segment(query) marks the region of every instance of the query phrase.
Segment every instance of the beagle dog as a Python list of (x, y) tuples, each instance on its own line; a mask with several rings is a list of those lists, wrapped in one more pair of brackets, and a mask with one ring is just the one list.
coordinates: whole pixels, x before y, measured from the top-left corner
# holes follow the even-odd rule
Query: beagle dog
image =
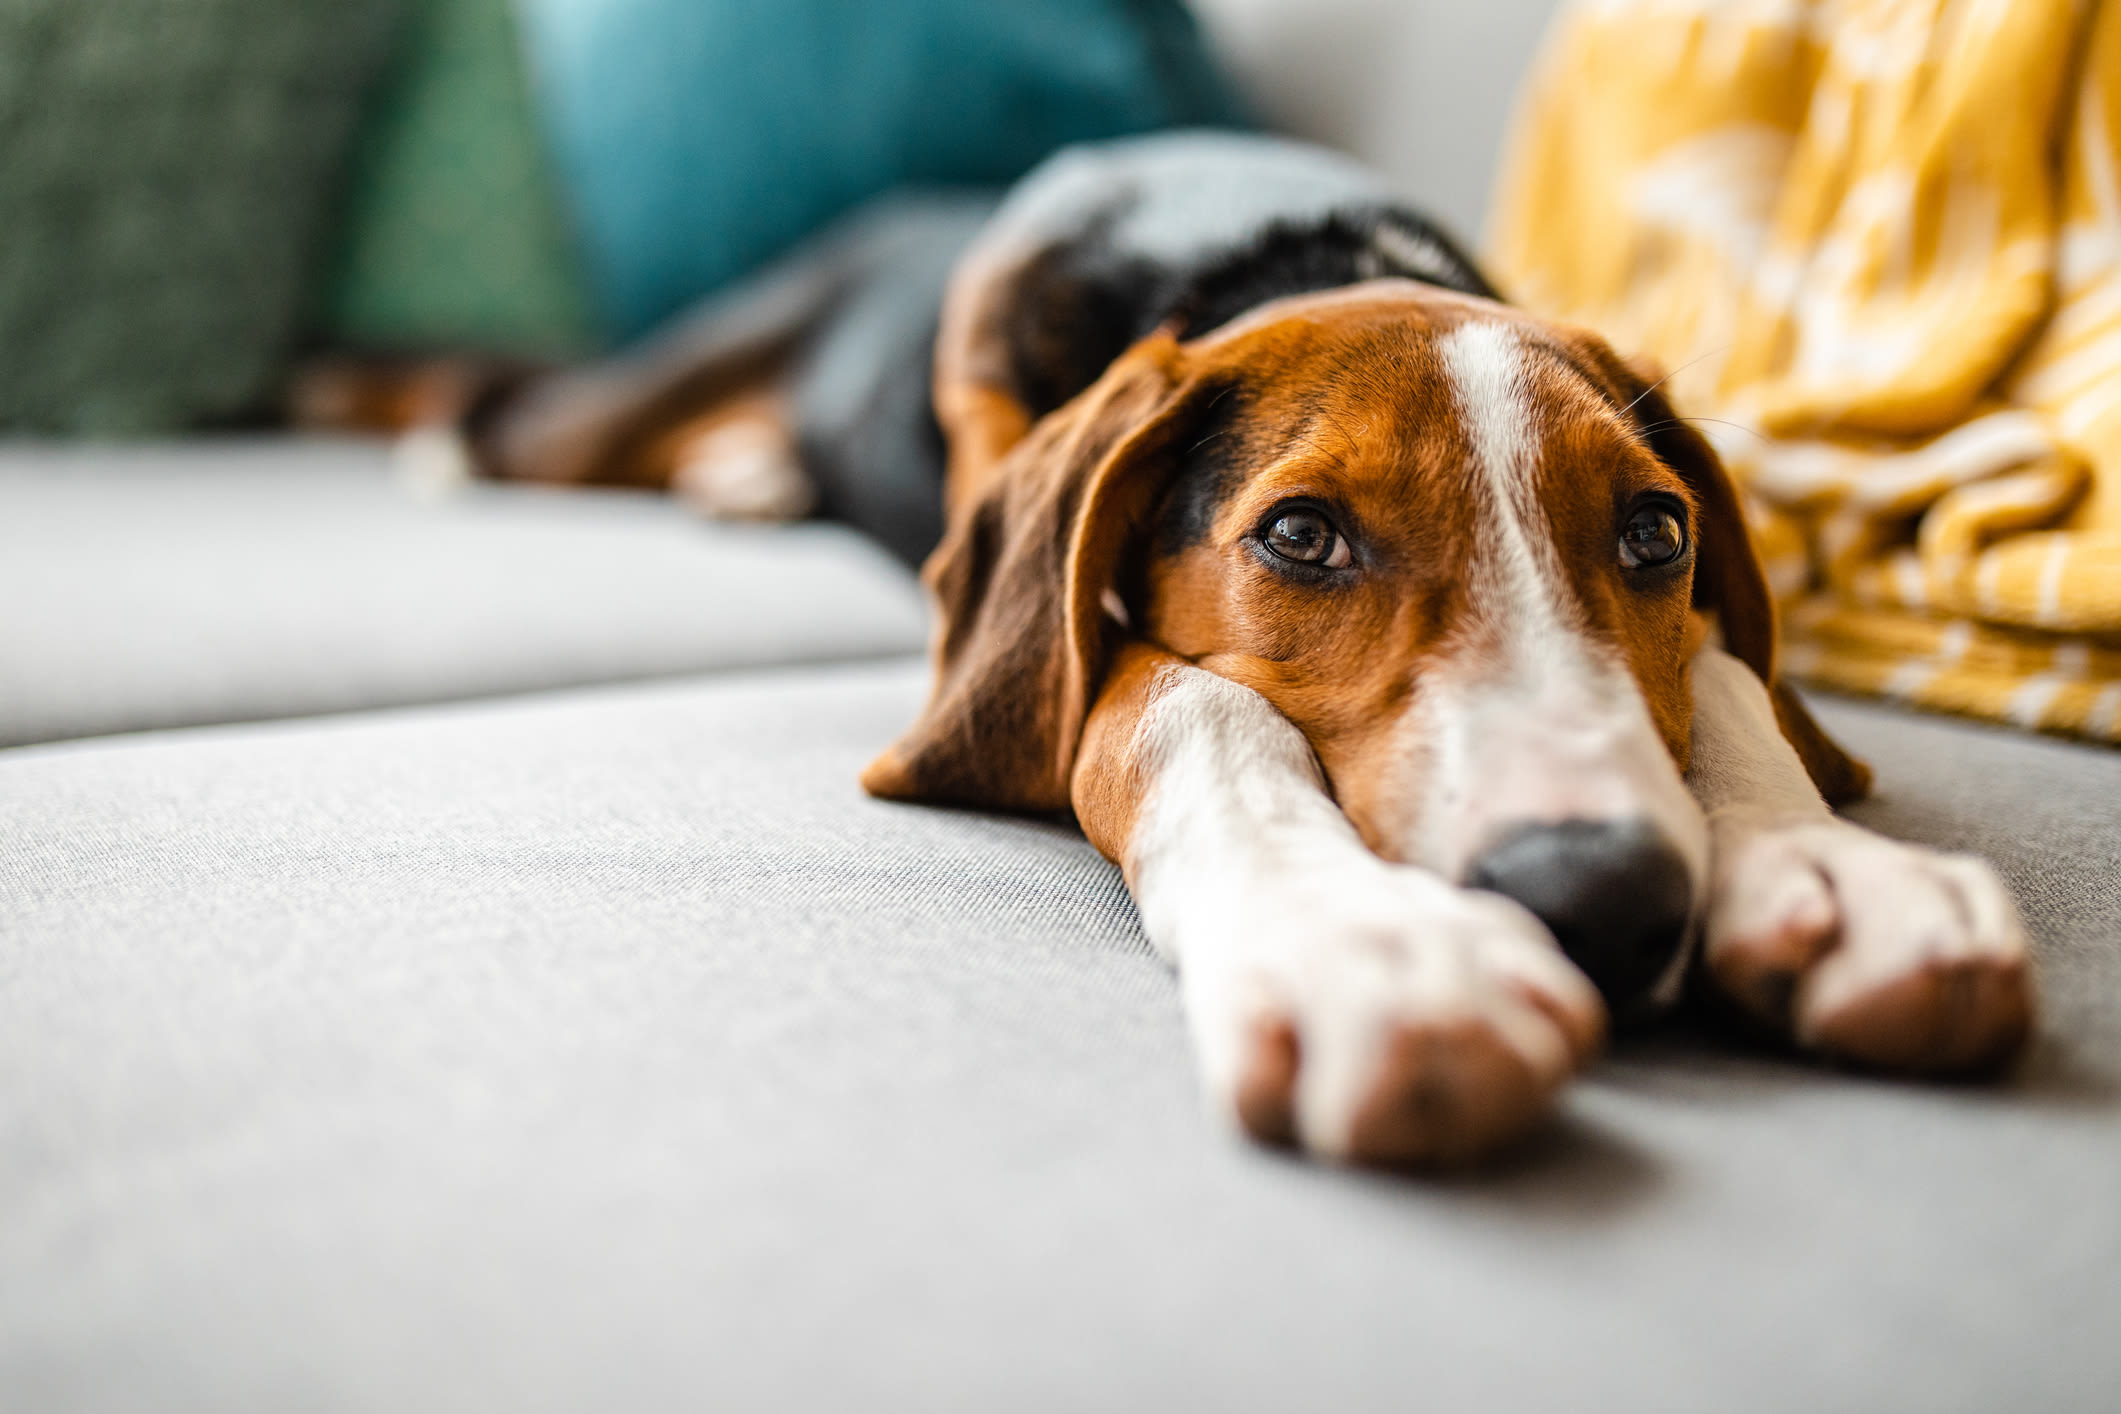
[(1888, 841), (1832, 814), (1869, 784), (1777, 675), (1773, 606), (1732, 484), (1710, 446), (1640, 372), (1593, 335), (1507, 307), (1451, 242), (1360, 168), (1328, 152), (1270, 138), (1182, 133), (1070, 150), (1017, 186), (956, 262), (933, 334), (933, 405), (946, 450), (943, 534), (923, 573), (940, 613), (932, 695), (917, 721), (861, 777), (876, 796), (1020, 812), (1068, 812), (1127, 879), (1149, 939), (1175, 966), (1209, 1102), (1256, 1138), (1338, 1160), (1395, 1165), (1466, 1159), (1533, 1125), (1618, 1020), (1671, 1004), (1690, 970), (1742, 1012), (1817, 1054), (1899, 1071), (1960, 1074), (2005, 1064), (2028, 1038), (2035, 1006), (2025, 939), (2008, 894), (1986, 863)]
[(1182, 135), (1066, 153), (1024, 181), (960, 261), (946, 295), (935, 354), (935, 405), (948, 445), (946, 534), (924, 572), (941, 611), (933, 695), (919, 721), (864, 774), (875, 795), (1021, 811), (1067, 811), (1124, 872), (1150, 939), (1177, 966), (1206, 1091), (1252, 1135), (1336, 1158), (1392, 1163), (1468, 1157), (1524, 1130), (1600, 1043), (1608, 1018), (1674, 999), (1697, 935), (1707, 976), (1740, 1007), (1818, 1052), (1897, 1069), (1946, 1072), (1994, 1066), (2021, 1047), (2033, 1013), (2025, 944), (2010, 898), (1986, 864), (1888, 842), (1830, 813), (1868, 784), (1776, 676), (1773, 607), (1731, 482), (1704, 439), (1597, 337), (1509, 309), (1442, 235), (1334, 155), (1256, 138)]

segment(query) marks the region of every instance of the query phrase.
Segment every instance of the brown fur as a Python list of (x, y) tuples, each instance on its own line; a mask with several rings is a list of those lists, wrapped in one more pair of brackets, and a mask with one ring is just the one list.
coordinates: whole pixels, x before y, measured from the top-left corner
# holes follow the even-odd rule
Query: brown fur
[(1137, 757), (1138, 736), (1134, 729), (1156, 699), (1170, 670), (1185, 660), (1137, 639), (1120, 644), (1085, 726), (1071, 780), (1070, 796), (1081, 824), (1093, 844), (1110, 859), (1121, 860), (1150, 780), (1149, 765)]
[(1868, 765), (1847, 755), (1817, 724), (1800, 698), (1785, 680), (1776, 680), (1770, 686), (1771, 699), (1781, 731), (1792, 744), (1827, 804), (1837, 807), (1865, 798), (1870, 792), (1873, 776)]
[(708, 403), (704, 408), (680, 420), (641, 447), (636, 464), (629, 471), (629, 483), (669, 490), (678, 471), (695, 453), (699, 446), (717, 433), (750, 423), (790, 441), (794, 437), (785, 395), (772, 382), (760, 382)]
[[(1464, 644), (1475, 534), (1461, 433), (1432, 344), (1467, 317), (1512, 320), (1531, 349), (1543, 420), (1542, 497), (1589, 628), (1627, 661), (1676, 760), (1685, 764), (1692, 708), (1686, 669), (1708, 614), (1735, 655), (1774, 682), (1774, 609), (1734, 489), (1708, 444), (1591, 334), (1544, 325), (1501, 307), (1408, 282), (1379, 282), (1285, 301), (1189, 345), (1159, 334), (1130, 350), (1098, 383), (983, 464), (1007, 435), (1006, 399), (990, 384), (936, 394), (942, 416), (977, 419), (987, 440), (978, 457), (954, 460), (950, 526), (925, 575), (941, 611), (934, 693), (919, 722), (863, 776), (875, 794), (1037, 812), (1073, 807), (1099, 847), (1118, 858), (1132, 822), (1125, 786), (1099, 777), (1070, 781), (1084, 727), (1118, 640), (1131, 636), (1259, 691), (1306, 734), (1347, 814), (1374, 848), (1389, 849), (1403, 804), (1384, 789), (1398, 709), (1425, 656)], [(1261, 564), (1244, 539), (1270, 507), (1297, 495), (1332, 505), (1385, 571), (1327, 588), (1296, 583)], [(1688, 505), (1696, 549), (1692, 576), (1626, 581), (1614, 569), (1614, 507), (1653, 489)], [(1217, 461), (1236, 470), (1204, 535), (1174, 544), (1150, 523), (1216, 407)], [(1784, 722), (1822, 789), (1842, 793), (1863, 774), (1806, 719)], [(1124, 591), (1133, 627), (1125, 633), (1099, 607), (1108, 588)], [(1112, 688), (1130, 702), (1147, 691), (1142, 658)]]
[(782, 352), (774, 349), (740, 361), (690, 371), (682, 366), (579, 370), (534, 384), (489, 435), (476, 441), (483, 469), (498, 477), (549, 483), (667, 489), (686, 447), (715, 428), (747, 417), (766, 416), (786, 426), (785, 400), (781, 392)]
[(1098, 599), (1117, 573), (1129, 531), (1142, 520), (1159, 489), (1198, 385), (1187, 378), (1182, 350), (1166, 335), (1138, 344), (1091, 389), (1040, 423), (995, 468), (977, 494), (961, 499), (942, 542), (924, 569), (924, 579), (943, 610), (934, 693), (919, 723), (863, 774), (863, 785), (874, 794), (1031, 811), (1066, 810), (1075, 748), (1112, 643)]
[(541, 365), (521, 360), (476, 357), (397, 357), (381, 355), (333, 355), (310, 360), (298, 368), (288, 387), (288, 416), (293, 425), (304, 429), (340, 432), (399, 434), (420, 427), (457, 425), (476, 432), (508, 397), (543, 371)]

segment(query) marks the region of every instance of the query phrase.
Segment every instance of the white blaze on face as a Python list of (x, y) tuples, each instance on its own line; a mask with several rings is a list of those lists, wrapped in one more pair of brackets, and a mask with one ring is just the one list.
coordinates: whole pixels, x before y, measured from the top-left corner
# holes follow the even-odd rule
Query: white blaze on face
[(1470, 490), (1476, 509), (1468, 591), (1473, 620), (1462, 651), (1424, 662), (1404, 730), (1419, 777), (1406, 857), (1455, 879), (1478, 852), (1520, 826), (1566, 820), (1648, 820), (1680, 851), (1698, 885), (1705, 875), (1708, 832), (1700, 811), (1687, 791), (1628, 669), (1615, 651), (1590, 639), (1561, 565), (1539, 491), (1540, 419), (1524, 347), (1506, 324), (1467, 322), (1443, 336), (1437, 347), (1471, 449)]

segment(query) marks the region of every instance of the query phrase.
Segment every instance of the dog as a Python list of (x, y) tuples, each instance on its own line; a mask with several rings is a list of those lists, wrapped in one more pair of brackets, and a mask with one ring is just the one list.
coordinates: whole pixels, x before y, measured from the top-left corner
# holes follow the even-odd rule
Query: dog
[[(1504, 305), (1460, 249), (1361, 166), (1279, 138), (1193, 133), (1122, 140), (1061, 153), (982, 217), (896, 359), (929, 368), (941, 536), (923, 571), (939, 614), (932, 694), (917, 721), (862, 774), (873, 796), (1001, 811), (1069, 814), (1124, 875), (1149, 940), (1176, 967), (1205, 1095), (1249, 1135), (1330, 1159), (1391, 1166), (1468, 1160), (1525, 1133), (1619, 1022), (1671, 1006), (1691, 975), (1737, 1013), (1818, 1055), (1895, 1071), (1947, 1075), (1995, 1070), (2020, 1052), (2034, 1024), (2034, 988), (2025, 939), (2008, 892), (1985, 862), (1888, 841), (1833, 814), (1870, 783), (1777, 674), (1774, 609), (1733, 485), (1708, 442), (1602, 340)], [(553, 444), (603, 448), (572, 467), (653, 443), (637, 396), (615, 417), (607, 371), (598, 408), (560, 386), (500, 428), (498, 459), (533, 466)], [(728, 403), (742, 379), (705, 377), (669, 344), (658, 386), (717, 384)]]

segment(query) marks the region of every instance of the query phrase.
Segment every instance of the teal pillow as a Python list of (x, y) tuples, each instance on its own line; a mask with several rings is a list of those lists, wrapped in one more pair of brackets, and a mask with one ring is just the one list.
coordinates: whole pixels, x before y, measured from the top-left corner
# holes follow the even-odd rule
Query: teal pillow
[(396, 0), (0, 0), (0, 427), (47, 432), (146, 433), (239, 416), (270, 402), (303, 321), (331, 210), (365, 92), (385, 59), (396, 16)]
[(587, 292), (532, 105), (512, 0), (415, 0), (406, 37), (362, 137), (326, 315), (326, 332), (336, 344), (392, 351), (461, 350), (536, 356), (576, 353), (590, 343), (594, 326)]
[(540, 98), (601, 312), (611, 334), (632, 335), (775, 255), (838, 213), (896, 184), (1007, 183), (1061, 144), (1171, 126), (1236, 123), (1242, 115), (1181, 0), (518, 0)]

